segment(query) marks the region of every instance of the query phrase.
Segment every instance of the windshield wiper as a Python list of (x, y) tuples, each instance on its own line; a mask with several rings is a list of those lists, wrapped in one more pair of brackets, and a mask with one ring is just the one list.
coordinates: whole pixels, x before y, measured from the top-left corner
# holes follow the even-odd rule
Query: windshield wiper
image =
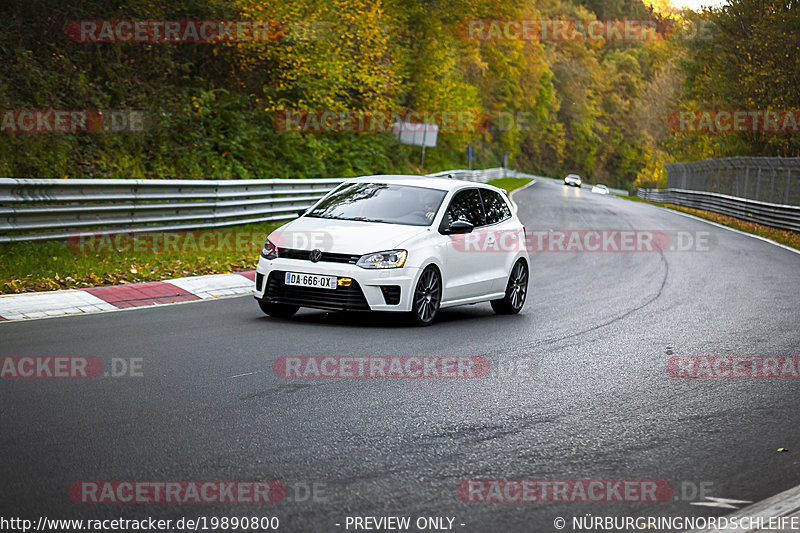
[(349, 220), (347, 218), (339, 216), (332, 215), (318, 214), (307, 214), (306, 216), (314, 218), (332, 219), (347, 220)]
[(360, 216), (358, 217), (351, 217), (346, 220), (362, 221), (373, 222), (384, 223), (387, 221), (380, 219), (369, 218)]
[(388, 223), (384, 220), (371, 218), (361, 216), (353, 217), (348, 217), (332, 215), (316, 215), (310, 214), (305, 216), (314, 218), (333, 219), (339, 220), (362, 221), (369, 222)]

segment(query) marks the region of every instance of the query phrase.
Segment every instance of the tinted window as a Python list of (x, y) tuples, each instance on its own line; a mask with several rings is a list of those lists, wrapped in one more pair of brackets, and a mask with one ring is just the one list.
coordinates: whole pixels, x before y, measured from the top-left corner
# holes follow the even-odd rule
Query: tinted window
[(480, 192), (476, 189), (468, 189), (459, 192), (455, 195), (448, 209), (447, 217), (445, 219), (448, 224), (459, 220), (468, 222), (477, 227), (485, 224), (485, 220)]
[(412, 186), (378, 183), (353, 183), (342, 186), (312, 209), (305, 215), (310, 217), (377, 222), (424, 226), (430, 225), (446, 194), (445, 191)]
[(495, 224), (511, 217), (511, 213), (506, 203), (499, 193), (489, 190), (482, 189), (481, 192), (486, 215), (486, 224)]

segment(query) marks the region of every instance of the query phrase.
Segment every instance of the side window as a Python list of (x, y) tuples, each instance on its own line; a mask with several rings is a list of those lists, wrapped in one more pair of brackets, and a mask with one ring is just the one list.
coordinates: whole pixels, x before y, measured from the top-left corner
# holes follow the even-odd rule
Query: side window
[(447, 224), (460, 220), (468, 222), (472, 224), (476, 227), (485, 225), (485, 217), (481, 197), (478, 189), (467, 189), (461, 191), (456, 194), (451, 202), (444, 220)]
[(495, 224), (511, 217), (510, 209), (505, 201), (499, 193), (486, 189), (481, 189), (481, 195), (483, 199), (483, 203), (485, 208), (486, 218), (487, 224)]

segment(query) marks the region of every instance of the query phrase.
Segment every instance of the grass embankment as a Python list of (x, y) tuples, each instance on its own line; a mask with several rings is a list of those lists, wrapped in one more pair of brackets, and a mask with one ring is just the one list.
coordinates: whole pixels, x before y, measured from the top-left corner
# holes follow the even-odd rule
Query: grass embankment
[(652, 204), (692, 215), (745, 232), (764, 237), (785, 245), (798, 249), (800, 249), (800, 233), (775, 228), (761, 224), (744, 220), (710, 211), (644, 200), (637, 197), (623, 196), (619, 196), (629, 200)]
[[(213, 228), (171, 233), (110, 236), (105, 238), (93, 237), (57, 240), (12, 243), (0, 245), (0, 294), (58, 290), (161, 280), (185, 276), (236, 272), (255, 268), (260, 248), (268, 234), (282, 224), (259, 223), (218, 229)], [(530, 182), (528, 178), (501, 178), (489, 183), (509, 192)]]

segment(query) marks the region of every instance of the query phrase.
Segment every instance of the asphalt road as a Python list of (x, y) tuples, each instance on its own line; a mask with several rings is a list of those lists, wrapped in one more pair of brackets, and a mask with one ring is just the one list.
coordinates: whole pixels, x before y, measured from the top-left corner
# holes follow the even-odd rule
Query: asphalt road
[[(703, 485), (711, 496), (757, 501), (800, 483), (800, 379), (674, 379), (664, 368), (670, 355), (800, 356), (800, 254), (648, 205), (569, 188), (545, 179), (515, 195), (527, 229), (678, 230), (707, 239), (709, 249), (634, 253), (543, 252), (532, 255), (532, 284), (527, 305), (519, 316), (495, 316), (488, 303), (445, 311), (433, 328), (413, 328), (386, 315), (333, 314), (305, 310), (289, 321), (265, 318), (250, 297), (0, 325), (0, 356), (89, 355), (101, 358), (142, 358), (142, 376), (80, 380), (0, 380), (0, 516), (68, 518), (239, 516), (278, 516), (282, 531), (344, 531), (345, 516), (449, 516), (459, 532), (554, 531), (553, 518), (583, 515), (722, 516), (731, 510), (692, 506), (691, 489), (683, 499), (682, 487)], [(467, 380), (289, 380), (276, 378), (271, 366), (276, 357), (295, 355), (480, 355), (494, 365), (490, 377)], [(290, 489), (286, 501), (268, 505), (74, 504), (68, 496), (69, 485), (80, 480), (278, 480)], [(674, 500), (655, 503), (464, 503), (455, 496), (458, 482), (470, 479), (601, 480), (665, 480), (678, 490)], [(300, 493), (317, 482), (313, 498)]]

